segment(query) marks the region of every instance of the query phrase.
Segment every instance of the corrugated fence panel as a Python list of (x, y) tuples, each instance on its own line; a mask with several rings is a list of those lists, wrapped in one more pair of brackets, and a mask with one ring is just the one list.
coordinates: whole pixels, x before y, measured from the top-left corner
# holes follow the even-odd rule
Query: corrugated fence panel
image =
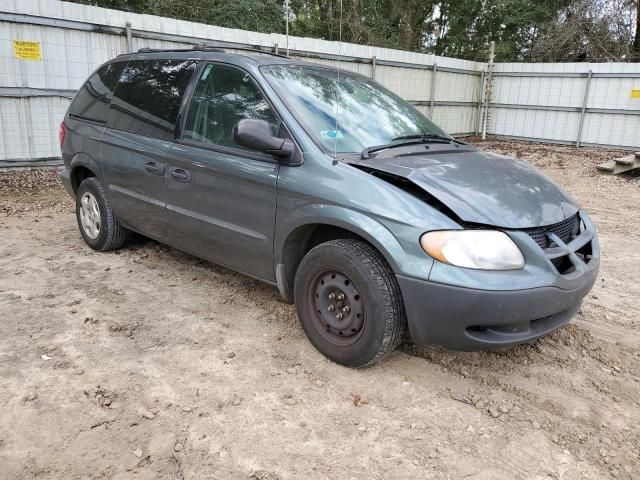
[(585, 118), (585, 122), (583, 138), (588, 143), (636, 148), (640, 149), (640, 115), (633, 116), (629, 115), (606, 114), (588, 113)]
[[(460, 134), (474, 133), (476, 129), (477, 113), (477, 105), (481, 95), (480, 76), (476, 75), (455, 73), (437, 70), (434, 95), (433, 121), (446, 131), (450, 132), (454, 131)], [(442, 67), (438, 63), (438, 68)]]
[[(640, 148), (640, 100), (631, 98), (632, 89), (640, 89), (640, 64), (619, 63), (599, 64), (578, 63), (564, 64), (496, 64), (490, 108), (488, 131), (493, 134), (570, 143), (594, 144), (632, 148)], [(580, 133), (580, 123), (584, 126)]]
[(488, 128), (489, 131), (500, 135), (557, 141), (562, 142), (577, 138), (579, 113), (567, 112), (557, 112), (545, 110), (513, 109), (496, 108), (491, 111)]
[(27, 159), (49, 159), (59, 157), (59, 146), (57, 136), (58, 127), (70, 102), (69, 99), (58, 97), (37, 97), (35, 98), (5, 98), (0, 104), (0, 122), (3, 126), (0, 130), (0, 161), (17, 161)]
[(631, 90), (635, 88), (640, 89), (640, 78), (593, 78), (590, 91), (588, 105), (591, 108), (614, 108), (636, 110), (640, 110), (640, 100), (631, 98)]
[[(434, 106), (433, 115), (432, 120), (439, 126), (446, 131), (450, 131), (455, 128), (461, 134), (474, 133), (475, 129), (476, 115), (476, 108), (467, 106), (449, 106)], [(428, 107), (419, 107), (428, 117)]]
[(431, 84), (432, 72), (427, 70), (401, 67), (394, 67), (379, 65), (376, 68), (376, 80), (390, 90), (407, 100), (412, 101), (428, 101)]
[(579, 78), (520, 77), (495, 77), (493, 83), (492, 103), (522, 105), (537, 105), (571, 107), (580, 107), (582, 102), (586, 79)]
[[(630, 146), (640, 146), (640, 115), (595, 113), (587, 113), (585, 118), (584, 137), (589, 143)], [(604, 109), (613, 108), (623, 110), (640, 111), (640, 99), (631, 99), (631, 91), (635, 88), (640, 89), (640, 78), (593, 78), (587, 104), (588, 108)]]
[(481, 78), (477, 75), (473, 75), (447, 72), (438, 70), (436, 76), (435, 101), (450, 101), (477, 102), (480, 88), (479, 83)]
[[(77, 89), (100, 64), (126, 51), (126, 40), (120, 36), (50, 27), (29, 25), (5, 22), (0, 22), (0, 63), (3, 67), (0, 73), (0, 87), (20, 87), (62, 89)], [(16, 59), (13, 53), (12, 40), (41, 41), (42, 61), (28, 61)]]

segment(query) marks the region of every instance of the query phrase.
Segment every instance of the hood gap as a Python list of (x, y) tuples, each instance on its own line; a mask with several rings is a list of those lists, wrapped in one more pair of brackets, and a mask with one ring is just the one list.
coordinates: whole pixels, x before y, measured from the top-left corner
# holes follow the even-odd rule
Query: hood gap
[(442, 202), (410, 180), (406, 178), (392, 174), (393, 173), (384, 172), (358, 164), (352, 164), (350, 165), (372, 175), (406, 192), (431, 206), (461, 226), (464, 224), (463, 220), (459, 217), (448, 207)]

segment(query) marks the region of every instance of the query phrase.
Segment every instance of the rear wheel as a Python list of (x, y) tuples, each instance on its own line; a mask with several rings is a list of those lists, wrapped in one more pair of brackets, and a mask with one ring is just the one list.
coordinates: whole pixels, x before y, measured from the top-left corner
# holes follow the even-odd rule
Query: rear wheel
[(89, 177), (81, 182), (76, 193), (76, 216), (81, 235), (86, 243), (95, 250), (105, 251), (119, 248), (125, 243), (129, 235), (129, 231), (119, 223), (106, 196), (103, 184), (96, 177)]
[(363, 367), (370, 366), (393, 352), (401, 341), (406, 322), (400, 291), (394, 275), (384, 259), (373, 247), (362, 241), (350, 239), (339, 239), (324, 243), (312, 249), (303, 259), (296, 274), (294, 289), (295, 303), (303, 329), (311, 342), (320, 352), (335, 362), (351, 367)]

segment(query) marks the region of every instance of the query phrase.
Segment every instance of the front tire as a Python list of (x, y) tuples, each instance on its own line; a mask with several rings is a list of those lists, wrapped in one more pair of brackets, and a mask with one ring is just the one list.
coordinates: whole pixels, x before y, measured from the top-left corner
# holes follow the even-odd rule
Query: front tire
[(358, 368), (370, 366), (391, 354), (400, 343), (404, 333), (406, 320), (402, 298), (395, 276), (383, 257), (371, 246), (363, 241), (351, 239), (337, 239), (318, 245), (305, 255), (296, 273), (294, 288), (295, 303), (303, 330), (313, 345), (328, 358), (342, 365)]
[(81, 235), (86, 243), (93, 249), (99, 251), (105, 251), (119, 248), (125, 243), (129, 236), (129, 231), (120, 224), (112, 209), (103, 185), (96, 177), (89, 177), (81, 182), (76, 193), (76, 216)]

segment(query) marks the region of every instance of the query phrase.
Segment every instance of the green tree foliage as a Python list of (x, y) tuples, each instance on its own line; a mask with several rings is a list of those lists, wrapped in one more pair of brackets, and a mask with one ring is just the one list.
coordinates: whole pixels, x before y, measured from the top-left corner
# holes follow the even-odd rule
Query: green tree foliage
[(267, 33), (275, 32), (284, 33), (285, 27), (285, 18), (282, 2), (278, 0), (70, 0), (79, 3), (123, 10), (139, 13), (144, 13), (182, 19), (197, 22), (227, 27)]
[[(411, 50), (423, 50), (424, 28), (427, 21), (434, 13), (435, 2), (427, 0), (342, 0), (342, 41)], [(340, 29), (340, 0), (291, 0), (291, 8), (294, 14), (291, 32), (296, 35), (316, 37), (331, 40), (338, 40)]]
[(487, 58), (489, 41), (496, 40), (496, 60), (501, 61), (531, 59), (531, 50), (542, 30), (555, 19), (561, 9), (566, 7), (567, 1), (561, 0), (459, 0), (459, 1), (441, 1), (439, 16), (432, 23), (429, 30), (434, 38), (434, 52), (438, 54), (474, 60)]
[(282, 4), (277, 0), (151, 0), (147, 0), (145, 9), (146, 13), (151, 13), (221, 26), (267, 33), (276, 32), (284, 32), (285, 26), (285, 19)]
[(550, 23), (534, 44), (532, 50), (532, 57), (538, 61), (611, 61), (630, 60), (634, 59), (633, 44), (633, 34), (636, 0), (577, 0), (562, 10), (554, 22)]
[[(289, 0), (290, 34), (338, 41), (342, 29), (342, 41), (417, 51), (474, 60), (487, 60), (489, 41), (496, 40), (496, 60), (501, 61), (565, 61), (640, 60), (640, 22), (638, 18), (639, 0), (342, 0), (342, 13), (340, 0)], [(71, 0), (81, 3), (177, 18), (228, 27), (263, 32), (285, 33), (284, 0)]]

